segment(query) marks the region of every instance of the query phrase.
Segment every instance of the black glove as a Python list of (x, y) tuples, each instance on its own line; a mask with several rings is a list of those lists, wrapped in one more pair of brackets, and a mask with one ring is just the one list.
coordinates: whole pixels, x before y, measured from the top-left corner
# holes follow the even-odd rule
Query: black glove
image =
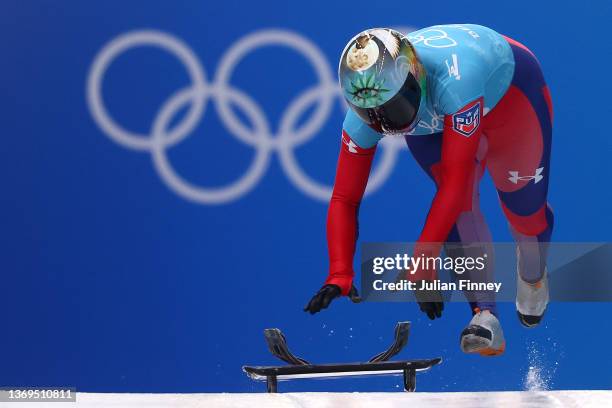
[[(432, 320), (441, 317), (444, 306), (442, 295), (439, 290), (415, 290), (415, 296), (418, 303), (421, 311), (425, 313)], [(417, 287), (421, 287), (421, 281), (417, 281)]]
[(312, 298), (303, 310), (311, 314), (315, 314), (321, 310), (327, 308), (333, 299), (340, 296), (341, 290), (339, 286), (331, 284), (327, 284), (322, 287)]

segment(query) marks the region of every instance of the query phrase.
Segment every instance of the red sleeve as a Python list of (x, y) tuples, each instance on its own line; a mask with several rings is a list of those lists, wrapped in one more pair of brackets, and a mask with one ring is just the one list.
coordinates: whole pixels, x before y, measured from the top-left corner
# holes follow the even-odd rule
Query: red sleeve
[(441, 244), (445, 242), (463, 207), (466, 192), (471, 191), (469, 183), (472, 181), (477, 151), (482, 131), (480, 124), (483, 116), (483, 99), (479, 98), (460, 109), (457, 113), (445, 116), (440, 167), (439, 170), (438, 189), (431, 206), (415, 252), (435, 256), (439, 255)]
[(347, 295), (351, 287), (354, 274), (353, 267), (353, 260), (358, 232), (358, 209), (367, 184), (376, 146), (366, 149), (362, 149), (355, 144), (344, 130), (342, 136), (342, 142), (338, 161), (333, 191), (329, 206), (327, 220), (327, 240), (330, 264), (329, 275), (324, 284), (334, 284), (340, 287), (343, 295)]

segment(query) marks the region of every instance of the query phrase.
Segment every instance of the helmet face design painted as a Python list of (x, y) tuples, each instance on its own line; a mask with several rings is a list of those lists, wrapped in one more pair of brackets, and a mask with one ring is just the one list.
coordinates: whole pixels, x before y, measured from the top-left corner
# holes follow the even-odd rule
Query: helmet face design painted
[(417, 125), (419, 109), (425, 104), (426, 86), (426, 72), (418, 59), (414, 48), (405, 35), (394, 30), (385, 28), (376, 28), (364, 31), (353, 38), (344, 49), (339, 65), (339, 80), (343, 94), (351, 109), (366, 123), (376, 131), (386, 134), (406, 134)]

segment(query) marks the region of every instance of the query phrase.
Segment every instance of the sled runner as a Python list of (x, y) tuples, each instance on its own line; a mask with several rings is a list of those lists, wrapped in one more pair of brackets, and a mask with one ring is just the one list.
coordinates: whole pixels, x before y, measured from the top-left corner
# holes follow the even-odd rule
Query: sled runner
[(276, 357), (290, 365), (286, 366), (244, 366), (243, 370), (252, 380), (265, 380), (267, 385), (267, 392), (276, 393), (278, 380), (287, 380), (299, 378), (334, 378), (350, 376), (385, 375), (403, 375), (404, 390), (409, 391), (416, 391), (416, 372), (424, 371), (441, 362), (441, 358), (418, 360), (388, 361), (394, 356), (400, 352), (407, 343), (410, 329), (410, 322), (398, 322), (395, 328), (395, 336), (393, 344), (387, 349), (371, 358), (368, 362), (354, 363), (313, 364), (302, 358), (295, 356), (289, 349), (283, 333), (278, 329), (274, 328), (264, 330), (264, 335), (270, 352)]

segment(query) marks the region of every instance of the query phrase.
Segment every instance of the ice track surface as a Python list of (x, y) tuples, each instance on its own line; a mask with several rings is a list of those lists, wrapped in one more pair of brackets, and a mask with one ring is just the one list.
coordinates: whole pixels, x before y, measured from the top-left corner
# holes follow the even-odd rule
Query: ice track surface
[[(343, 408), (428, 407), (454, 408), (505, 407), (608, 407), (612, 399), (612, 391), (547, 391), (525, 392), (505, 392), (453, 393), (449, 392), (433, 393), (295, 393), (274, 394), (258, 393), (208, 394), (109, 394), (78, 393), (76, 406), (73, 402), (59, 403), (27, 403), (27, 408), (44, 407), (99, 408), (169, 407), (238, 408), (264, 407), (269, 408), (330, 408), (339, 407)], [(0, 403), (0, 407), (14, 407), (15, 403)]]

